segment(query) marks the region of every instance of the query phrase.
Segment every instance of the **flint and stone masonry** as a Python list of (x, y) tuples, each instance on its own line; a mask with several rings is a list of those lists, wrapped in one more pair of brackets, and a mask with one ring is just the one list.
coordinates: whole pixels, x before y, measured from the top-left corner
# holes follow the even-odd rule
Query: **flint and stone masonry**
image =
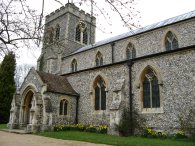
[[(123, 109), (131, 107), (146, 119), (147, 126), (159, 131), (174, 132), (178, 131), (180, 127), (178, 116), (182, 114), (187, 114), (190, 110), (195, 111), (195, 11), (194, 11), (147, 26), (131, 32), (117, 36), (107, 40), (95, 43), (95, 27), (96, 19), (78, 8), (73, 3), (69, 3), (47, 16), (46, 15), (44, 42), (41, 55), (37, 62), (37, 71), (33, 68), (30, 70), (19, 90), (13, 97), (12, 106), (10, 112), (10, 120), (8, 124), (9, 128), (23, 129), (32, 132), (48, 130), (52, 130), (54, 125), (61, 124), (77, 123), (98, 125), (103, 124), (108, 125), (109, 129), (107, 133), (116, 135), (120, 134), (115, 129), (115, 125), (120, 122)], [(128, 53), (127, 49), (130, 49), (130, 59)], [(129, 46), (133, 47), (133, 51), (128, 47)], [(129, 102), (132, 97), (132, 104)], [(101, 107), (105, 104), (105, 108)], [(99, 107), (97, 110), (96, 105)]]

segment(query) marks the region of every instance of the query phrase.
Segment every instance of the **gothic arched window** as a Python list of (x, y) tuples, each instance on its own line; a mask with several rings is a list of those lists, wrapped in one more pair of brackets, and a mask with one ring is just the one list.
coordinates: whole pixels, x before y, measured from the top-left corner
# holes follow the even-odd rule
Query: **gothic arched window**
[(95, 94), (95, 110), (106, 110), (106, 86), (104, 80), (100, 77), (98, 77), (95, 82), (94, 86)]
[(156, 108), (160, 107), (160, 95), (159, 88), (158, 79), (155, 72), (150, 68), (146, 68), (148, 69), (144, 72), (143, 77), (143, 82), (142, 80), (143, 88), (143, 108)]
[(64, 99), (60, 101), (60, 105), (59, 114), (62, 115), (67, 115), (68, 113), (68, 101)]
[(58, 40), (60, 39), (60, 28), (59, 24), (57, 24), (55, 32), (55, 39)]
[(76, 29), (75, 40), (83, 44), (87, 44), (88, 42), (88, 37), (87, 28), (85, 22), (81, 20), (80, 22), (79, 20), (79, 23), (76, 27)]
[(175, 34), (174, 34), (170, 31), (166, 34), (165, 41), (165, 47), (167, 51), (169, 50), (173, 50), (178, 48), (179, 47), (177, 38)]
[(77, 63), (76, 59), (74, 59), (71, 64), (72, 72), (76, 72), (77, 70)]
[(96, 56), (96, 66), (102, 66), (103, 64), (103, 56), (99, 51)]
[(129, 43), (126, 49), (126, 58), (127, 60), (132, 59), (136, 57), (136, 51), (134, 47), (131, 43)]

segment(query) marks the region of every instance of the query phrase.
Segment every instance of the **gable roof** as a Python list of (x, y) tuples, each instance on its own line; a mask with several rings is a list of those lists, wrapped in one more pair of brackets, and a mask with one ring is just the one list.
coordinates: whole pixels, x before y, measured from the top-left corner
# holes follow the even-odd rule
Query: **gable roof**
[(68, 81), (66, 77), (62, 76), (60, 76), (48, 73), (37, 71), (38, 74), (43, 82), (43, 83), (47, 84), (47, 91), (50, 92), (60, 93), (70, 95), (77, 96), (79, 95), (72, 87)]
[(139, 29), (134, 30), (126, 33), (124, 33), (120, 35), (113, 37), (110, 38), (102, 41), (100, 41), (91, 45), (85, 46), (81, 48), (69, 55), (70, 56), (81, 52), (95, 48), (118, 40), (124, 39), (128, 37), (136, 35), (149, 31), (163, 27), (169, 25), (180, 22), (181, 21), (187, 20), (193, 18), (195, 18), (195, 10), (190, 12), (189, 12), (178, 16), (167, 19), (163, 21), (158, 22), (144, 27)]

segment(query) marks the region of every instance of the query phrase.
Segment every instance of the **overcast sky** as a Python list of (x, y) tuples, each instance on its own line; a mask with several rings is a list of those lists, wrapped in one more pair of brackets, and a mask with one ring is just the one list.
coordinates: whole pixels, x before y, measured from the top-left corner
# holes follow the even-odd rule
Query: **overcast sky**
[[(154, 23), (170, 18), (175, 16), (195, 10), (195, 0), (136, 0), (137, 2), (136, 8), (140, 13), (141, 18), (139, 19), (140, 23), (141, 26), (145, 26)], [(100, 41), (100, 40), (104, 39), (121, 34), (128, 31), (128, 28), (123, 28), (120, 19), (114, 21), (112, 27), (111, 26), (112, 33), (102, 33), (99, 31), (97, 31), (96, 36), (96, 41)], [(36, 64), (36, 61), (40, 54), (40, 51), (36, 51), (26, 52), (23, 51), (23, 55), (18, 60), (17, 58), (17, 63), (22, 64), (20, 63)], [(52, 0), (45, 0), (45, 13), (48, 14), (50, 13), (61, 6), (61, 5), (57, 3)], [(31, 0), (32, 4), (30, 5), (36, 9), (41, 9), (41, 0)], [(68, 0), (63, 0), (66, 1)]]

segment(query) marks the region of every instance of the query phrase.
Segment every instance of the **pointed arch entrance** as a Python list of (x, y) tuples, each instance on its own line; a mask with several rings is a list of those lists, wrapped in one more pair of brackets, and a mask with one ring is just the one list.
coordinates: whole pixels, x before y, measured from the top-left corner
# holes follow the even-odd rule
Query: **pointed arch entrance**
[(22, 107), (22, 122), (24, 125), (33, 124), (34, 115), (35, 109), (34, 111), (35, 107), (35, 99), (34, 94), (30, 89), (30, 92), (29, 90), (24, 98), (23, 104)]

